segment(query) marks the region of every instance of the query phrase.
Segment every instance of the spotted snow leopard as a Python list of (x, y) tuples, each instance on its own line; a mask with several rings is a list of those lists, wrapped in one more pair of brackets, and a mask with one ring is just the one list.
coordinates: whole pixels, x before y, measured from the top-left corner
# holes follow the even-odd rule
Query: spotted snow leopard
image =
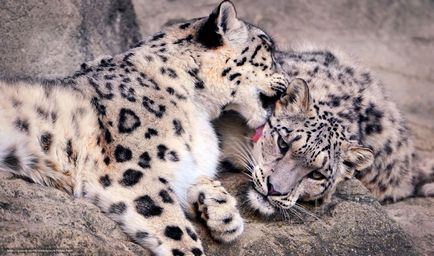
[(236, 200), (228, 194), (218, 181), (214, 180), (219, 156), (218, 141), (210, 121), (218, 116), (223, 109), (233, 109), (246, 118), (250, 127), (255, 128), (264, 124), (271, 113), (275, 97), (287, 87), (286, 79), (277, 70), (274, 58), (274, 43), (267, 34), (260, 29), (237, 18), (232, 2), (223, 1), (209, 16), (170, 26), (144, 40), (128, 52), (112, 57), (105, 57), (87, 64), (72, 76), (52, 82), (0, 81), (0, 170), (28, 177), (37, 183), (58, 188), (79, 197), (84, 197), (97, 205), (120, 225), (131, 238), (157, 255), (203, 255), (201, 241), (185, 214), (200, 217), (206, 224), (215, 239), (229, 243), (243, 232), (243, 221), (236, 207)]
[[(288, 89), (277, 102), (274, 113), (265, 126), (254, 132), (252, 150), (247, 146), (252, 143), (243, 139), (246, 131), (229, 125), (235, 119), (227, 117), (217, 122), (217, 131), (223, 134), (223, 160), (239, 162), (244, 160), (244, 167), (250, 169), (252, 185), (247, 193), (250, 205), (264, 215), (275, 214), (277, 210), (290, 208), (299, 200), (309, 201), (321, 198), (328, 200), (341, 180), (355, 176), (381, 201), (394, 201), (411, 196), (434, 196), (434, 167), (426, 168), (426, 162), (418, 159), (414, 152), (413, 144), (404, 119), (393, 102), (387, 98), (379, 81), (374, 78), (370, 72), (357, 66), (345, 54), (322, 49), (305, 49), (298, 51), (280, 52), (276, 53), (277, 60), (285, 72), (290, 83)], [(241, 143), (245, 146), (233, 147)]]

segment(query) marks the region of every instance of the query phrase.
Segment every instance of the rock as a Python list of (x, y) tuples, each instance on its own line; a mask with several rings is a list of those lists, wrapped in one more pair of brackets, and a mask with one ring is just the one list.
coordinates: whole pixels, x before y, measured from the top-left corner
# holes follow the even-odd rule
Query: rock
[(75, 200), (67, 194), (55, 189), (29, 183), (21, 179), (13, 178), (8, 174), (0, 172), (0, 254), (5, 253), (23, 252), (24, 249), (36, 253), (40, 250), (50, 250), (51, 254), (58, 253), (81, 255), (150, 255), (147, 250), (130, 241), (117, 224), (101, 212), (98, 207), (84, 200)]
[(132, 3), (128, 0), (90, 1), (82, 0), (50, 1), (24, 1), (6, 0), (1, 2), (0, 11), (0, 76), (42, 77), (67, 75), (77, 70), (82, 62), (91, 60), (101, 55), (109, 55), (119, 53), (127, 49), (141, 39)]
[(426, 255), (434, 255), (434, 209), (434, 198), (409, 198), (409, 199), (392, 204), (386, 205), (384, 207), (389, 216), (394, 220), (401, 225), (402, 229), (406, 231), (414, 240), (419, 250)]

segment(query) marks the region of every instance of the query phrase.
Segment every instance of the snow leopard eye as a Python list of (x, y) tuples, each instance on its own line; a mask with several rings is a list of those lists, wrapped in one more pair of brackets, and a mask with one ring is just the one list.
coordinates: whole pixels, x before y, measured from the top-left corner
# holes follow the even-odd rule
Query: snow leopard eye
[(322, 180), (327, 178), (323, 175), (323, 174), (318, 171), (315, 170), (315, 171), (310, 172), (307, 177), (314, 180)]
[(281, 154), (285, 154), (289, 149), (289, 144), (285, 142), (283, 138), (279, 135), (277, 142), (279, 149)]

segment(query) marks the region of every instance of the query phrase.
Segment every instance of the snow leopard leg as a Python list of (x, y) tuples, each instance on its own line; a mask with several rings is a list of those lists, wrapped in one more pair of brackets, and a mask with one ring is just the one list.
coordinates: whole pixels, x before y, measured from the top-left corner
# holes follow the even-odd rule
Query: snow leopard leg
[(236, 199), (228, 193), (219, 181), (213, 180), (206, 177), (200, 177), (190, 188), (188, 191), (188, 200), (195, 215), (205, 222), (210, 231), (213, 238), (219, 241), (226, 242), (230, 242), (240, 236), (244, 229), (244, 223), (236, 206)]
[(203, 249), (200, 241), (192, 225), (187, 219), (172, 189), (169, 181), (163, 177), (146, 177), (146, 182), (143, 182), (145, 174), (137, 170), (129, 169), (118, 176), (113, 173), (105, 173), (93, 179), (96, 181), (87, 183), (85, 188), (86, 196), (103, 210), (110, 217), (118, 223), (129, 236), (142, 246), (149, 249), (156, 255), (203, 255)]

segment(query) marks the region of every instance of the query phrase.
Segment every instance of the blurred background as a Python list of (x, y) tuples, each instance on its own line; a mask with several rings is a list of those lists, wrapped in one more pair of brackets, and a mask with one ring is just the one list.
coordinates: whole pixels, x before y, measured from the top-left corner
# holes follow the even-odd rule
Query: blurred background
[[(240, 17), (266, 30), (275, 40), (279, 48), (285, 49), (306, 44), (313, 44), (341, 49), (352, 55), (362, 65), (371, 69), (383, 83), (388, 93), (409, 121), (419, 153), (432, 158), (434, 153), (434, 0), (382, 0), (378, 1), (358, 0), (274, 0), (270, 1), (256, 0), (233, 0)], [(161, 26), (195, 17), (205, 16), (220, 2), (212, 0), (158, 0), (45, 0), (35, 1), (0, 0), (0, 76), (28, 76), (51, 77), (66, 75), (78, 69), (80, 63), (91, 60), (101, 55), (110, 55), (122, 52), (142, 37), (158, 31)], [(396, 220), (414, 237), (427, 254), (434, 253), (434, 199), (413, 199), (385, 206), (390, 216)]]

